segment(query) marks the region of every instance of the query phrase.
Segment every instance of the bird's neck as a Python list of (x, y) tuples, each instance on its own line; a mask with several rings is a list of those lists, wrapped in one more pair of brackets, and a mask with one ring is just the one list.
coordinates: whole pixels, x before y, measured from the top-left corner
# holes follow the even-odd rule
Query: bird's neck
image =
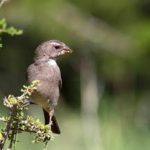
[(45, 63), (49, 65), (50, 66), (57, 66), (56, 59), (54, 58), (48, 58), (44, 57), (42, 58), (38, 58), (34, 59), (34, 63), (37, 64), (45, 64)]
[(36, 63), (40, 63), (53, 62), (54, 63), (55, 62), (56, 64), (56, 58), (51, 58), (46, 56), (44, 57), (34, 57), (34, 62)]

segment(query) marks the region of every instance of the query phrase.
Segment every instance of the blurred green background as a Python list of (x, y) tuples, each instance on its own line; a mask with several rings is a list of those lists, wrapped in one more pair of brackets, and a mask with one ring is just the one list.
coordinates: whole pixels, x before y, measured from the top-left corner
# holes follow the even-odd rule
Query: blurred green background
[[(49, 142), (48, 149), (55, 150), (61, 149), (65, 150), (149, 150), (150, 148), (150, 69), (150, 1), (148, 0), (52, 0), (24, 0), (11, 0), (0, 9), (0, 18), (6, 18), (8, 23), (24, 31), (23, 35), (14, 37), (3, 34), (2, 38), (3, 46), (0, 50), (0, 93), (1, 99), (6, 95), (11, 94), (20, 95), (19, 90), (25, 82), (25, 75), (26, 69), (32, 61), (35, 49), (41, 42), (51, 39), (57, 39), (63, 41), (74, 50), (73, 54), (61, 57), (57, 62), (61, 68), (63, 81), (63, 86), (58, 107), (56, 109), (56, 113), (62, 132), (61, 136), (56, 136), (55, 140)], [(42, 144), (31, 144), (32, 136), (28, 134), (21, 134), (17, 137), (19, 141), (16, 146), (16, 150), (27, 150), (42, 149)], [(38, 118), (43, 119), (42, 109), (37, 106), (30, 106), (29, 113)], [(1, 100), (0, 114), (5, 113), (5, 108), (3, 108)]]

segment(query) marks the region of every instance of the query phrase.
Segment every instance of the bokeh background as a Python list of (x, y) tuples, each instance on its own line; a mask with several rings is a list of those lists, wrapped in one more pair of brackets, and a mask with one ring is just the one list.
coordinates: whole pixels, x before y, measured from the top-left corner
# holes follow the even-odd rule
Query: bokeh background
[[(63, 87), (61, 91), (61, 95), (58, 107), (56, 109), (56, 113), (62, 132), (61, 136), (56, 136), (55, 140), (49, 142), (48, 149), (55, 150), (61, 149), (64, 150), (143, 150), (150, 150), (150, 55), (150, 1), (148, 0), (52, 0), (11, 0), (0, 9), (0, 18), (6, 18), (8, 23), (24, 31), (23, 35), (13, 37), (3, 34), (2, 38), (3, 46), (0, 50), (0, 95), (1, 99), (0, 112), (2, 114), (7, 111), (2, 105), (2, 98), (9, 94), (19, 95), (21, 86), (26, 83), (25, 78), (26, 67), (32, 62), (34, 51), (37, 45), (46, 40), (53, 39), (58, 39), (64, 42), (74, 50), (73, 54), (64, 56), (59, 59), (58, 63), (61, 68), (63, 81)], [(21, 134), (17, 137), (19, 141), (16, 146), (16, 150), (27, 150), (42, 149), (42, 144), (31, 144), (32, 136), (28, 134)], [(31, 106), (28, 113), (43, 121), (42, 109), (37, 106)]]

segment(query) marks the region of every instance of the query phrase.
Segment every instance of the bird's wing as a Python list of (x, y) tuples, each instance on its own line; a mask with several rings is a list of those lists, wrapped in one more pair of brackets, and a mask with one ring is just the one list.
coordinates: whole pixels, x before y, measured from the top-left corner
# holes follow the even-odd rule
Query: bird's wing
[(63, 88), (62, 87), (62, 79), (60, 77), (59, 84), (59, 89)]

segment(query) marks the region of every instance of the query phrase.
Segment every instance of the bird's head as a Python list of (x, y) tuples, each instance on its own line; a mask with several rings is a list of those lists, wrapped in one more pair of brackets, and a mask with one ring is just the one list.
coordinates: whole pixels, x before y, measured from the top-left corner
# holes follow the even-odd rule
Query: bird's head
[(57, 40), (49, 40), (51, 41), (47, 41), (43, 43), (38, 46), (35, 52), (35, 57), (39, 59), (54, 59), (61, 55), (63, 55), (67, 53), (72, 53), (72, 50), (65, 44), (64, 43)]

